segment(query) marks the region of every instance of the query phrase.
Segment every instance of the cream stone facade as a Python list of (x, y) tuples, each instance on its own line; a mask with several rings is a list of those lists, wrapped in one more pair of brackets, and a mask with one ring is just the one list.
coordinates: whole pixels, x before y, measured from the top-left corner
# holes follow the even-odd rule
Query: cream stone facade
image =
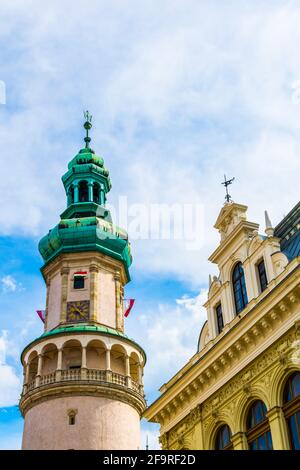
[[(160, 441), (163, 449), (260, 449), (264, 448), (283, 449), (299, 448), (300, 438), (296, 428), (300, 421), (300, 212), (300, 202), (274, 230), (266, 213), (265, 236), (259, 235), (257, 224), (247, 221), (246, 206), (227, 201), (222, 209), (215, 225), (221, 236), (220, 244), (209, 259), (218, 266), (219, 276), (210, 277), (208, 297), (206, 304), (207, 319), (200, 333), (197, 352), (175, 376), (160, 388), (161, 396), (145, 411), (144, 416), (150, 421), (160, 423)], [(294, 387), (292, 397), (289, 393), (288, 387)]]

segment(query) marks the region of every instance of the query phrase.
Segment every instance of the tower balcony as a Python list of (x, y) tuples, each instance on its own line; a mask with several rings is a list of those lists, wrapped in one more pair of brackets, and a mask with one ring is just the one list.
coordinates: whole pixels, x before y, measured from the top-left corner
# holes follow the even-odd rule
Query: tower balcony
[(136, 381), (129, 376), (125, 376), (121, 374), (107, 370), (81, 368), (79, 369), (74, 369), (57, 371), (44, 375), (38, 376), (33, 380), (27, 384), (24, 384), (22, 394), (22, 398), (29, 393), (33, 391), (38, 390), (42, 387), (49, 386), (62, 385), (65, 383), (71, 383), (80, 385), (87, 384), (105, 384), (106, 386), (115, 385), (129, 389), (139, 394), (144, 398), (144, 392), (143, 385), (139, 385)]
[(144, 358), (137, 345), (128, 339), (118, 338), (103, 334), (75, 334), (69, 335), (56, 333), (53, 337), (39, 338), (25, 349), (22, 355), (22, 359), (24, 370), (24, 380), (20, 403), (20, 409), (23, 414), (32, 406), (38, 402), (49, 399), (50, 397), (92, 395), (106, 396), (130, 403), (141, 413), (146, 406), (142, 379), (143, 375)]

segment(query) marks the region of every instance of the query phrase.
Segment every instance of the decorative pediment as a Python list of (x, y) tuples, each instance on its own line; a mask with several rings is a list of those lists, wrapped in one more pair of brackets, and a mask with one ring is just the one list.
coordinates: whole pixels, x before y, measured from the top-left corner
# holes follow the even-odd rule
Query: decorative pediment
[(221, 286), (221, 282), (215, 275), (213, 279), (213, 280), (210, 286), (208, 294), (208, 298), (210, 298), (214, 295), (220, 290)]
[(246, 216), (247, 206), (231, 202), (229, 202), (224, 205), (218, 217), (214, 227), (218, 230), (221, 236), (221, 240), (224, 240), (234, 229), (242, 220), (246, 220)]

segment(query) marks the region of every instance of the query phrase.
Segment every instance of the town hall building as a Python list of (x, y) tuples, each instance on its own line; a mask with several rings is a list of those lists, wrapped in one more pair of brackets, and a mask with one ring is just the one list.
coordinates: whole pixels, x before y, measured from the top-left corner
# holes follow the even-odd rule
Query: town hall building
[(220, 235), (220, 243), (208, 259), (218, 267), (219, 276), (210, 277), (208, 296), (206, 303), (207, 319), (200, 333), (197, 351), (185, 365), (166, 383), (160, 388), (161, 395), (143, 414), (148, 420), (160, 424), (160, 441), (163, 449), (235, 450), (300, 449), (300, 202), (274, 229), (266, 212), (264, 234), (260, 234), (258, 224), (247, 220), (247, 206), (233, 202), (228, 196), (214, 225)]

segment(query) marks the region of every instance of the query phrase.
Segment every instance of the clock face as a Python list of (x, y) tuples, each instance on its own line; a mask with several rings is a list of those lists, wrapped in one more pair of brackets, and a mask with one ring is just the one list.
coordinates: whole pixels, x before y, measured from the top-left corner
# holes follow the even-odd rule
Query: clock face
[(83, 301), (79, 301), (67, 302), (67, 322), (73, 322), (88, 321), (89, 319), (89, 308), (90, 304), (89, 300), (85, 300)]

